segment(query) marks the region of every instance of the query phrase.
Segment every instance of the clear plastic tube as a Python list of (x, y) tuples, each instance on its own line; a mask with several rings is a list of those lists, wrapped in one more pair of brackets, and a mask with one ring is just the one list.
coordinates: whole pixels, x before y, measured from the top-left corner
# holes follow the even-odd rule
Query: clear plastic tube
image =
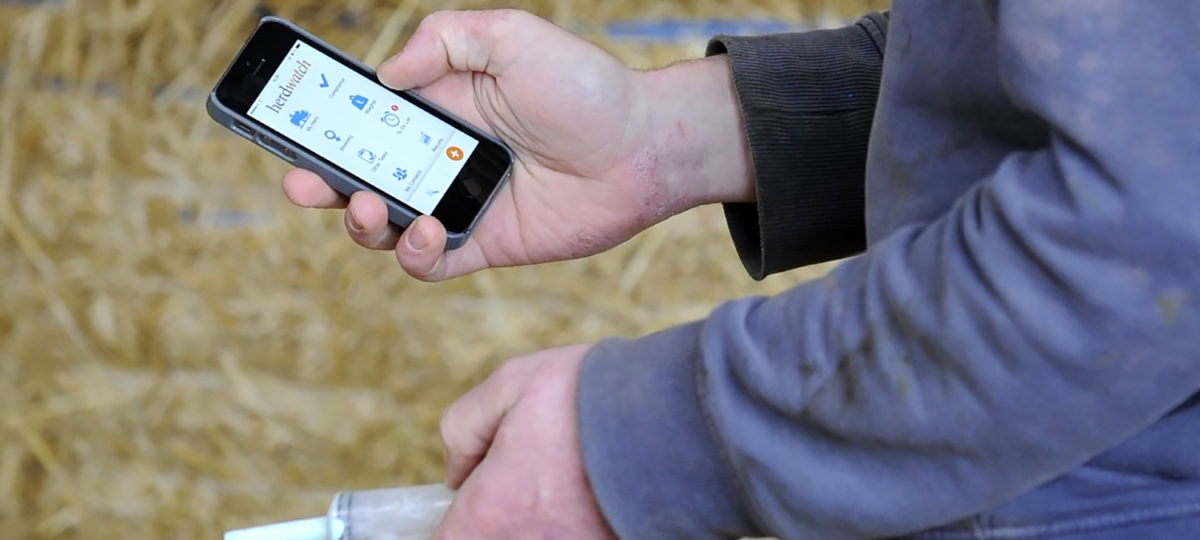
[(429, 540), (448, 508), (454, 493), (441, 484), (362, 491), (342, 492), (335, 495), (326, 516), (269, 525), (226, 532), (223, 540)]

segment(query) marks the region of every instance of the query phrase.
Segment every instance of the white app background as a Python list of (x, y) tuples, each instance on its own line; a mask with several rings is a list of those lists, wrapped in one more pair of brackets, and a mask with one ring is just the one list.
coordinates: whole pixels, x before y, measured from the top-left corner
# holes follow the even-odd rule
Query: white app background
[(406, 101), (302, 41), (297, 41), (248, 112), (249, 116), (265, 124), (422, 213), (431, 214), (478, 144), (477, 140)]

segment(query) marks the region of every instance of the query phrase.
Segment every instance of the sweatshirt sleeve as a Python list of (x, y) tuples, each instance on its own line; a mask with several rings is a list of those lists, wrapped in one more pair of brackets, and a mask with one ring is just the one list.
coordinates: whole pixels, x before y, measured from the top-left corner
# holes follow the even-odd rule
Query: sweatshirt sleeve
[(757, 203), (725, 204), (727, 222), (738, 253), (751, 276), (759, 280), (769, 274), (857, 253), (864, 248), (864, 174), (867, 147), (879, 86), (888, 15), (871, 13), (852, 25), (841, 29), (750, 37), (717, 36), (709, 45), (707, 55), (728, 54), (737, 97), (740, 103), (756, 181)]
[(745, 298), (722, 305), (706, 319), (639, 339), (604, 341), (590, 353), (581, 372), (578, 409), (584, 460), (598, 503), (621, 538), (727, 538), (736, 534), (832, 539), (898, 536), (986, 511), (1070, 470), (1145, 428), (1200, 389), (1200, 219), (1196, 219), (1200, 163), (1200, 63), (1181, 49), (1195, 50), (1193, 24), (1200, 11), (1173, 3), (1129, 2), (1099, 6), (1086, 2), (1002, 4), (997, 19), (1002, 76), (1011, 99), (1043, 120), (1052, 134), (1044, 147), (1011, 153), (938, 219), (901, 228), (823, 278), (770, 298)]

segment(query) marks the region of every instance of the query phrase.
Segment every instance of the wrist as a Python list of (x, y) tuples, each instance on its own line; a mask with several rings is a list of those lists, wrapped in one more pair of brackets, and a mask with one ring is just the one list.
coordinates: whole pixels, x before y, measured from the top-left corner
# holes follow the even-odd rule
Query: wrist
[(751, 202), (755, 200), (755, 188), (748, 142), (727, 56), (720, 55), (677, 64), (661, 69), (638, 74), (644, 113), (642, 145), (635, 152), (633, 163), (635, 174), (644, 175), (667, 200), (669, 213), (677, 213), (699, 205), (714, 203)]

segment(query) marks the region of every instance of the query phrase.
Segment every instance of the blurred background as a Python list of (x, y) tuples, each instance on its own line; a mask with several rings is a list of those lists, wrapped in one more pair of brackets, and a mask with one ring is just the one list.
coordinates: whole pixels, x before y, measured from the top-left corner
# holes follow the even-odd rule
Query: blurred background
[(207, 93), (262, 14), (284, 15), (372, 66), (397, 49), (423, 16), (435, 9), (517, 7), (534, 11), (592, 40), (635, 67), (648, 68), (699, 55), (713, 32), (758, 33), (839, 25), (887, 2), (872, 0), (821, 1), (531, 0), (520, 2), (401, 0), (0, 0), (0, 531), (3, 538), (218, 538), (225, 529), (320, 514), (335, 491), (439, 481), (442, 473), (436, 423), (443, 408), (508, 356), (612, 335), (635, 336), (703, 316), (721, 301), (745, 295), (776, 293), (828, 270), (812, 267), (753, 283), (739, 265), (717, 206), (678, 216), (617, 249), (587, 260), (487, 272), (436, 285), (408, 279), (389, 253), (362, 250), (345, 236), (339, 212), (302, 211), (289, 206), (278, 188), (283, 163), (211, 122), (203, 110)]

